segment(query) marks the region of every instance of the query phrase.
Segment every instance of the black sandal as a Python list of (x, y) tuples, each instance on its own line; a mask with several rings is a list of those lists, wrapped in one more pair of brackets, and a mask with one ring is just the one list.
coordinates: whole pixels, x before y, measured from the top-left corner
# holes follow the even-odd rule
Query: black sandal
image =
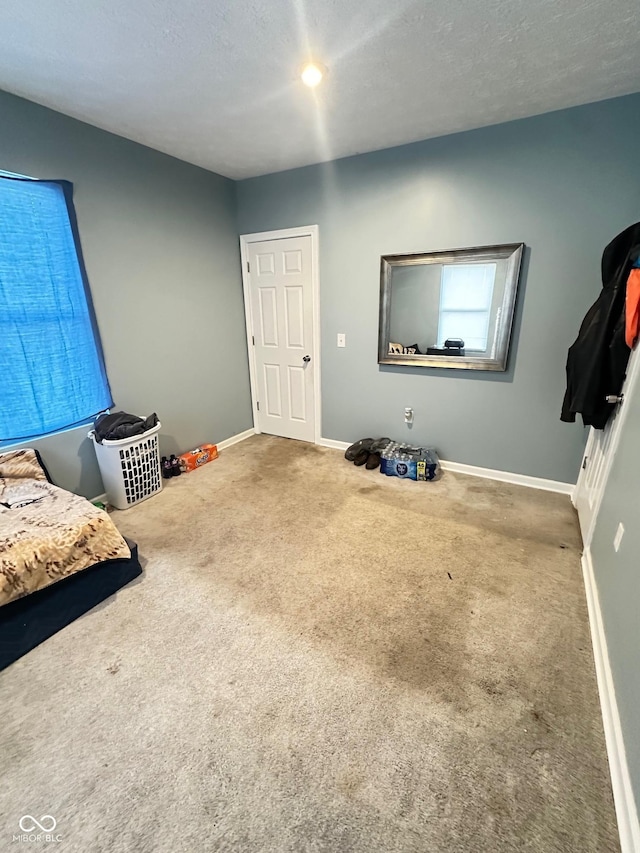
[(374, 452), (375, 453), (369, 453), (365, 466), (367, 470), (373, 470), (377, 468), (380, 464), (381, 459), (379, 454)]
[(366, 463), (370, 456), (369, 450), (365, 448), (360, 450), (353, 461), (355, 466), (361, 466)]
[(365, 450), (368, 452), (374, 440), (373, 438), (364, 438), (351, 445), (345, 452), (344, 456), (349, 462), (354, 462), (359, 453)]

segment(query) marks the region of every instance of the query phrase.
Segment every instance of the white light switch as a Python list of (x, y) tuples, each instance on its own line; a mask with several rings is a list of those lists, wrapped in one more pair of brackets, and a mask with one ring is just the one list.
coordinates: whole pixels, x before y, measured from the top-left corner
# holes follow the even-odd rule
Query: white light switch
[(614, 550), (618, 552), (624, 533), (624, 525), (620, 522), (617, 529), (613, 542)]
[(341, 347), (342, 348), (346, 347), (346, 334), (344, 333), (338, 333), (337, 336), (337, 347)]

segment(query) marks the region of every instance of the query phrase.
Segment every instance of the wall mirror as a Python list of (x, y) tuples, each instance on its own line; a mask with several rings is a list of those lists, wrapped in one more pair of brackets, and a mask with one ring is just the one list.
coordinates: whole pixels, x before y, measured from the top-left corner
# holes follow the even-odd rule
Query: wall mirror
[(524, 243), (518, 243), (420, 254), (388, 255), (381, 257), (381, 277), (379, 343), (379, 363), (411, 366), (504, 371), (506, 366)]

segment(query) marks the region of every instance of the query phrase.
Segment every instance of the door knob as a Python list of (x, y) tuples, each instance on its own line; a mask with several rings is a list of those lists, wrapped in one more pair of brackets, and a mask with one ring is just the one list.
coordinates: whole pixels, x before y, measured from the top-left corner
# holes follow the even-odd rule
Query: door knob
[(306, 363), (310, 362), (311, 358), (309, 355), (305, 355), (302, 360), (303, 360), (304, 363)]

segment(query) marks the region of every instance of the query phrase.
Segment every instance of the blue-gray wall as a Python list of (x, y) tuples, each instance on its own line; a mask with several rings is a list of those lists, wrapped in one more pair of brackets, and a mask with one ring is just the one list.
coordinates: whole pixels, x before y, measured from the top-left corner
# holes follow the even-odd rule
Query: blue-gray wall
[[(626, 754), (633, 785), (636, 803), (640, 809), (640, 728), (638, 724), (638, 710), (640, 706), (640, 675), (638, 668), (640, 653), (640, 447), (640, 386), (636, 385), (635, 392), (624, 400), (628, 410), (597, 520), (591, 547), (591, 551), (601, 610), (625, 744)], [(613, 541), (619, 522), (623, 523), (625, 531), (618, 553), (614, 552)]]
[[(161, 451), (184, 451), (206, 441), (217, 442), (252, 426), (238, 241), (234, 182), (0, 91), (0, 169), (40, 177), (72, 180), (80, 235), (116, 407), (144, 415), (156, 410), (162, 421)], [(104, 491), (86, 427), (28, 443), (38, 447), (58, 484), (92, 498)]]
[[(582, 426), (559, 423), (567, 348), (576, 336), (583, 315), (600, 290), (599, 267), (603, 247), (615, 234), (640, 217), (640, 170), (637, 165), (640, 135), (640, 94), (493, 127), (240, 182), (238, 186), (239, 228), (246, 233), (312, 224), (320, 225), (323, 436), (348, 442), (367, 435), (383, 434), (434, 445), (445, 459), (575, 483), (585, 437)], [(508, 372), (501, 374), (389, 367), (377, 365), (379, 255), (522, 241), (527, 245), (514, 337)], [(404, 406), (415, 408), (415, 422), (411, 432), (403, 423)], [(347, 348), (336, 349), (336, 333), (346, 332)]]
[[(323, 435), (347, 441), (371, 434), (386, 434), (436, 446), (444, 459), (565, 481), (574, 481), (585, 437), (581, 426), (559, 423), (566, 351), (600, 286), (598, 271), (601, 251), (610, 238), (640, 216), (640, 171), (637, 167), (637, 141), (640, 137), (640, 94), (494, 127), (236, 183), (1, 92), (0, 169), (73, 181), (82, 241), (116, 406), (144, 414), (156, 409), (163, 422), (162, 451), (174, 453), (207, 440), (218, 441), (251, 426), (237, 234), (316, 223), (320, 225)], [(381, 367), (376, 362), (380, 255), (519, 241), (527, 245), (509, 369), (503, 374)], [(92, 449), (81, 429), (37, 442), (57, 481), (89, 497), (102, 489)], [(415, 408), (415, 424), (410, 431), (403, 423), (404, 406)], [(347, 348), (336, 349), (336, 332), (347, 332)]]

